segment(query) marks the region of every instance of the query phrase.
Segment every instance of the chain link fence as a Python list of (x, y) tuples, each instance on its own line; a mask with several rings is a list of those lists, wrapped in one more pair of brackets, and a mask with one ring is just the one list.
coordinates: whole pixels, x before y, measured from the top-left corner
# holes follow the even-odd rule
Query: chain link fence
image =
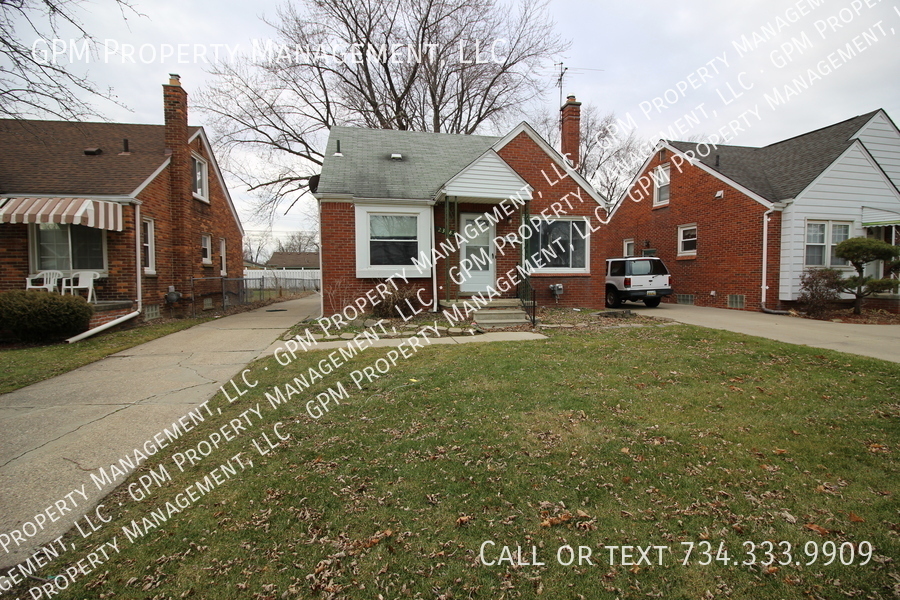
[(244, 277), (238, 278), (219, 277), (195, 278), (191, 279), (192, 315), (196, 316), (204, 310), (223, 309), (233, 306), (246, 305), (257, 301), (279, 298), (306, 291), (319, 291), (321, 283), (321, 275), (319, 270), (247, 270)]

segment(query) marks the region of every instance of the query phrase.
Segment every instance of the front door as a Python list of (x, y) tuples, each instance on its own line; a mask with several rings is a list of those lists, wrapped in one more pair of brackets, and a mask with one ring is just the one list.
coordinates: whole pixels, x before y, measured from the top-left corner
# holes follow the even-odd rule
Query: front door
[(493, 286), (495, 282), (495, 254), (492, 242), (494, 238), (494, 227), (483, 215), (475, 213), (461, 213), (460, 218), (460, 233), (465, 239), (461, 245), (460, 252), (461, 257), (459, 278), (461, 282), (460, 293), (475, 293), (487, 291), (488, 286)]

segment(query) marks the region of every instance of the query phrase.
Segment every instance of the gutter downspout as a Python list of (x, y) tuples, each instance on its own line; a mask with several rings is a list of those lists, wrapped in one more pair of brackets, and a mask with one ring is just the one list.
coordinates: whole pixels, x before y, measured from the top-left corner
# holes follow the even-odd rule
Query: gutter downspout
[[(437, 268), (435, 264), (431, 264), (432, 274), (433, 309), (434, 314), (435, 313), (439, 312), (439, 302), (437, 280)], [(436, 202), (431, 205), (430, 216), (431, 248), (434, 249), (436, 242), (434, 211), (436, 206)]]
[(761, 304), (761, 311), (768, 314), (783, 315), (789, 315), (790, 311), (775, 310), (766, 308), (767, 290), (767, 271), (768, 249), (768, 228), (769, 216), (778, 209), (774, 207), (765, 211), (763, 217), (763, 237), (762, 260)]
[(141, 314), (142, 308), (142, 270), (140, 257), (141, 245), (141, 227), (140, 208), (141, 202), (138, 200), (134, 200), (135, 214), (135, 234), (136, 266), (137, 310), (130, 313), (77, 335), (67, 339), (66, 343), (74, 343), (87, 338), (125, 322)]

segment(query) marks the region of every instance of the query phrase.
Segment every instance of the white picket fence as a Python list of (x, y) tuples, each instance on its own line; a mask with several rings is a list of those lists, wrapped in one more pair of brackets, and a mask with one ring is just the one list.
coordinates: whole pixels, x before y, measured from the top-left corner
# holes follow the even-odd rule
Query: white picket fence
[(282, 270), (262, 270), (244, 269), (245, 286), (249, 289), (276, 289), (300, 291), (318, 289), (321, 281), (321, 270), (286, 269)]

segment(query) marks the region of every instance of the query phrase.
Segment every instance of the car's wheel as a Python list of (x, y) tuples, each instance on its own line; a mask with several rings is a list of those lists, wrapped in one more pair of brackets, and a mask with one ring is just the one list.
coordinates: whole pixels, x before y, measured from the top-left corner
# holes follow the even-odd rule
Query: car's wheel
[(606, 296), (605, 303), (607, 308), (617, 308), (621, 306), (622, 302), (620, 295), (618, 291), (615, 287), (610, 286), (606, 288)]
[(643, 301), (647, 307), (651, 308), (658, 307), (661, 301), (662, 300), (658, 297), (654, 298), (645, 298)]

